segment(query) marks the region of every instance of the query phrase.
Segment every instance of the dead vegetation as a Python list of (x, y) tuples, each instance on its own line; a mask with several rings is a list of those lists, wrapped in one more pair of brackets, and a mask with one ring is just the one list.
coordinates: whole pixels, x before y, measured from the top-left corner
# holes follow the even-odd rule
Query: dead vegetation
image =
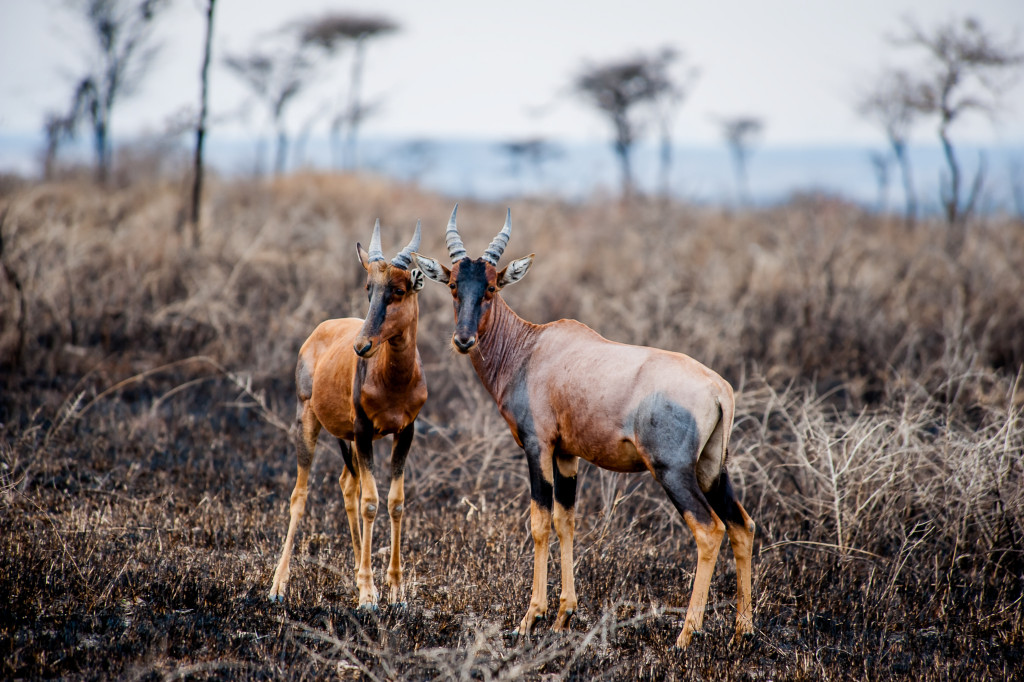
[[(1024, 224), (994, 216), (972, 225), (960, 254), (948, 256), (942, 225), (873, 216), (832, 200), (802, 199), (777, 208), (734, 214), (685, 206), (515, 200), (509, 258), (537, 252), (535, 267), (508, 300), (528, 320), (576, 317), (611, 339), (684, 351), (719, 371), (737, 387), (738, 411), (730, 465), (741, 500), (759, 525), (754, 559), (755, 639), (730, 650), (735, 574), (728, 551), (719, 556), (703, 637), (684, 654), (669, 648), (683, 618), (696, 553), (687, 529), (649, 476), (618, 476), (581, 465), (576, 570), (581, 609), (570, 633), (516, 642), (506, 636), (527, 608), (531, 560), (526, 463), (466, 360), (449, 352), (452, 306), (440, 287), (422, 291), (419, 341), (430, 390), (407, 470), (406, 559), (409, 607), (357, 615), (336, 445), (320, 445), (286, 605), (264, 600), (285, 528), (296, 463), (285, 432), (294, 414), (292, 378), (298, 345), (324, 318), (363, 314), (365, 302), (354, 246), (380, 216), (388, 244), (418, 218), (424, 219), (424, 252), (444, 255), (443, 229), (452, 201), (379, 180), (301, 174), (268, 185), (222, 184), (209, 193), (201, 250), (182, 248), (179, 186), (149, 184), (102, 192), (83, 184), (23, 184), (0, 197), (3, 242), (0, 286), (0, 589), (7, 595), (0, 619), (0, 670), (9, 678), (481, 679), (1006, 678), (1024, 665), (1024, 424)], [(478, 252), (499, 226), (504, 207), (461, 202), (460, 222), (469, 250)], [(385, 523), (374, 543), (386, 549)]]

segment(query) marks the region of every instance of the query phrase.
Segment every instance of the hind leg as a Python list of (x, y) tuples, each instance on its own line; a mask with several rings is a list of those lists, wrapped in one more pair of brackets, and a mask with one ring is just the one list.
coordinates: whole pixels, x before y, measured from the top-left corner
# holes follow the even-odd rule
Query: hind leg
[(577, 609), (577, 597), (574, 584), (573, 548), (575, 527), (574, 512), (576, 493), (578, 458), (564, 453), (556, 453), (553, 470), (554, 480), (553, 492), (554, 502), (552, 518), (555, 530), (559, 540), (561, 577), (561, 593), (558, 613), (552, 626), (553, 631), (558, 632), (568, 629), (569, 620)]
[(271, 589), (268, 596), (271, 601), (283, 601), (286, 587), (290, 572), (290, 565), (294, 540), (299, 521), (304, 514), (308, 490), (308, 478), (321, 425), (315, 416), (308, 402), (301, 400), (298, 410), (299, 432), (295, 439), (297, 459), (297, 480), (290, 499), (290, 520), (280, 559), (276, 568)]
[(707, 441), (702, 442), (696, 420), (690, 411), (678, 404), (660, 395), (655, 395), (643, 401), (637, 409), (635, 420), (638, 450), (693, 534), (696, 542), (698, 557), (690, 601), (682, 630), (677, 640), (677, 646), (686, 649), (695, 633), (701, 630), (712, 575), (726, 526), (715, 512), (702, 491), (698, 481), (699, 456)]
[(389, 603), (396, 605), (403, 604), (405, 599), (401, 553), (402, 520), (404, 512), (405, 493), (404, 488), (404, 471), (405, 463), (415, 432), (415, 421), (403, 430), (394, 436), (391, 478), (388, 499), (388, 507), (391, 526), (391, 551), (387, 579), (389, 587)]
[(681, 470), (662, 471), (659, 479), (673, 503), (694, 535), (698, 556), (691, 596), (683, 628), (675, 645), (685, 649), (690, 643), (694, 634), (701, 631), (713, 571), (725, 532), (725, 525), (716, 514), (699, 488), (695, 474), (691, 471)]
[(339, 479), (339, 484), (342, 490), (348, 523), (357, 567), (361, 549), (361, 533), (358, 513), (359, 509), (360, 482), (353, 463), (350, 447), (346, 441), (339, 438), (338, 442), (342, 452), (345, 465)]
[(755, 529), (755, 525), (735, 496), (727, 472), (723, 470), (716, 484), (707, 492), (706, 497), (719, 517), (724, 520), (736, 562), (737, 580), (737, 613), (735, 634), (733, 642), (737, 643), (745, 636), (753, 633), (751, 577), (752, 548)]

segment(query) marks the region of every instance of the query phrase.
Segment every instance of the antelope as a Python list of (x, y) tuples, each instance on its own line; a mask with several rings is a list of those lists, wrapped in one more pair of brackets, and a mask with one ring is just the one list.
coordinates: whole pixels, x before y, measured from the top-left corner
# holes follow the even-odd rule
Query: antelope
[[(428, 395), (417, 346), (418, 292), (425, 284), (421, 270), (410, 269), (412, 253), (418, 248), (422, 234), (419, 220), (411, 242), (388, 264), (381, 250), (380, 220), (376, 221), (368, 252), (357, 242), (358, 259), (367, 273), (366, 287), (369, 309), (365, 321), (357, 318), (331, 319), (320, 324), (300, 348), (295, 374), (298, 401), (295, 445), (297, 456), (297, 480), (290, 499), (290, 522), (269, 595), (270, 601), (283, 601), (297, 526), (305, 511), (308, 479), (318, 438), (322, 427), (338, 439), (344, 462), (340, 479), (354, 551), (359, 608), (376, 610), (379, 596), (373, 582), (371, 566), (371, 539), (379, 498), (373, 474), (373, 441), (393, 433), (388, 509), (391, 522), (391, 553), (387, 576), (390, 603), (401, 604), (404, 597), (400, 551), (404, 499), (404, 466), (415, 432), (415, 420)], [(354, 443), (354, 457), (347, 441)]]
[(457, 204), (448, 223), (446, 241), (452, 264), (451, 269), (424, 255), (413, 254), (427, 278), (448, 286), (453, 298), (456, 325), (451, 342), (457, 352), (468, 355), (481, 381), (495, 401), (517, 444), (526, 452), (531, 490), (530, 525), (535, 548), (531, 602), (515, 634), (527, 635), (547, 613), (547, 562), (552, 520), (560, 546), (561, 594), (553, 631), (564, 631), (577, 607), (573, 568), (574, 512), (579, 457), (616, 473), (649, 471), (662, 486), (695, 537), (698, 556), (690, 603), (676, 645), (685, 649), (702, 626), (711, 577), (724, 534), (727, 530), (737, 565), (737, 615), (734, 642), (752, 633), (751, 556), (755, 525), (734, 494), (726, 469), (727, 446), (734, 416), (734, 399), (731, 385), (713, 371), (684, 354), (612, 342), (578, 321), (565, 319), (538, 325), (522, 320), (504, 301), (499, 291), (524, 278), (536, 254), (515, 260), (500, 271), (496, 268), (511, 234), (510, 216), (481, 258), (470, 260), (456, 225)]

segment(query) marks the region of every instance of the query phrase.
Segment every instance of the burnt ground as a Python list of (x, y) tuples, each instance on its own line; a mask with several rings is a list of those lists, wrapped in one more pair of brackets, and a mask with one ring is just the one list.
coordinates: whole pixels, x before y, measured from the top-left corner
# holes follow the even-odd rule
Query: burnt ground
[[(266, 601), (285, 530), (296, 465), (289, 441), (295, 351), (319, 320), (362, 314), (366, 299), (352, 249), (382, 216), (386, 244), (404, 244), (417, 217), (424, 217), (424, 252), (441, 253), (449, 199), (356, 177), (299, 175), (267, 183), (222, 183), (213, 189), (201, 248), (181, 243), (178, 184), (97, 189), (87, 183), (27, 184), (0, 198), (0, 631), (0, 677), (7, 679), (578, 679), (915, 679), (1012, 679), (1024, 668), (1024, 357), (1024, 231), (1019, 220), (988, 218), (967, 230), (955, 253), (940, 223), (906, 224), (825, 198), (736, 215), (661, 203), (517, 201), (513, 257), (537, 251), (531, 274), (506, 297), (517, 312), (534, 322), (575, 316), (611, 339), (687, 352), (722, 374), (738, 391), (729, 473), (755, 523), (754, 637), (731, 647), (736, 573), (727, 542), (718, 558), (702, 635), (684, 653), (673, 649), (689, 598), (696, 553), (688, 530), (650, 476), (615, 476), (581, 464), (575, 554), (580, 609), (567, 634), (511, 638), (529, 602), (532, 563), (526, 463), (465, 358), (450, 353), (451, 296), (430, 284), (421, 294), (419, 345), (430, 390), (408, 466), (404, 543), (408, 606), (357, 613), (352, 553), (338, 480), (342, 464), (335, 442), (320, 445), (285, 603)], [(484, 244), (505, 208), (464, 202), (459, 223), (472, 243)], [(375, 581), (383, 588), (388, 531), (383, 513), (375, 524)], [(556, 550), (549, 565), (549, 614), (557, 611), (559, 569)], [(384, 491), (388, 448), (377, 448), (378, 483)]]

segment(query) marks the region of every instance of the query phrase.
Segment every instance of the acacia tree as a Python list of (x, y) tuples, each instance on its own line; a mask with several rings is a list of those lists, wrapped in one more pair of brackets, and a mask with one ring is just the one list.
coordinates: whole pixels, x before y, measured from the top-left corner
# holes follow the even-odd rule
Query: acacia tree
[(112, 153), (111, 130), (112, 114), (117, 103), (135, 93), (157, 51), (153, 36), (153, 25), (160, 11), (168, 5), (168, 0), (66, 0), (68, 8), (83, 18), (88, 28), (90, 43), (86, 70), (77, 80), (69, 115), (60, 123), (51, 114), (49, 128), (59, 135), (72, 134), (83, 118), (88, 118), (92, 134), (97, 178), (102, 184), (108, 180)]
[(204, 175), (203, 156), (206, 131), (208, 108), (208, 80), (212, 41), (212, 35), (215, 0), (207, 0), (205, 15), (206, 23), (203, 58), (200, 73), (200, 105), (198, 118), (196, 122), (196, 135), (193, 176), (193, 182), (190, 211), (190, 221), (192, 228), (194, 246), (199, 246), (199, 235), (198, 226)]
[(747, 171), (747, 163), (754, 138), (762, 132), (764, 125), (761, 119), (749, 116), (723, 117), (720, 122), (724, 136), (732, 158), (737, 184), (737, 195), (740, 205), (749, 205), (749, 191)]
[(508, 157), (510, 173), (518, 178), (522, 176), (524, 167), (529, 165), (539, 186), (543, 178), (543, 167), (547, 162), (562, 156), (562, 150), (558, 145), (540, 137), (531, 137), (527, 138), (509, 140), (498, 145), (499, 150)]
[(286, 165), (289, 141), (286, 117), (287, 108), (304, 88), (313, 72), (313, 64), (299, 45), (286, 44), (279, 48), (255, 49), (245, 55), (226, 55), (224, 62), (228, 69), (247, 85), (251, 91), (265, 106), (276, 135), (274, 172), (279, 175), (283, 173)]
[(977, 172), (966, 197), (962, 197), (962, 173), (951, 138), (951, 126), (965, 115), (975, 111), (992, 116), (999, 108), (998, 96), (1011, 83), (1024, 59), (1024, 53), (1017, 51), (1014, 41), (1000, 42), (986, 31), (975, 18), (947, 21), (928, 32), (910, 19), (905, 21), (905, 34), (894, 41), (897, 45), (924, 50), (928, 58), (928, 73), (918, 78), (911, 89), (915, 107), (923, 113), (937, 116), (939, 120), (938, 132), (947, 164), (947, 172), (941, 184), (941, 199), (949, 226), (963, 226), (975, 207), (983, 181), (981, 167)]
[[(348, 92), (348, 101), (332, 118), (330, 129), (332, 155), (335, 166), (354, 168), (358, 166), (357, 141), (359, 126), (374, 109), (362, 103), (361, 93), (367, 41), (399, 30), (399, 24), (385, 16), (369, 16), (344, 13), (329, 13), (300, 23), (300, 40), (303, 45), (317, 47), (329, 57), (335, 57), (347, 43), (354, 46)], [(345, 149), (339, 153), (341, 128), (347, 126)]]
[(876, 201), (876, 211), (883, 212), (887, 211), (888, 197), (888, 192), (890, 177), (891, 155), (886, 151), (877, 151), (873, 150), (868, 153), (868, 159), (875, 177), (878, 195)]
[(920, 114), (920, 97), (916, 85), (908, 74), (901, 70), (886, 70), (880, 77), (873, 88), (865, 93), (857, 104), (857, 112), (882, 128), (901, 173), (905, 200), (905, 222), (909, 227), (916, 220), (917, 200), (913, 184), (908, 148), (909, 135)]
[(664, 49), (652, 56), (641, 55), (599, 64), (591, 64), (584, 67), (573, 80), (572, 89), (586, 101), (597, 108), (612, 126), (614, 134), (612, 146), (620, 164), (622, 193), (625, 198), (632, 195), (634, 187), (630, 156), (634, 143), (639, 136), (642, 125), (635, 113), (639, 105), (652, 104), (671, 92), (675, 86), (668, 69), (676, 54), (672, 49)]

